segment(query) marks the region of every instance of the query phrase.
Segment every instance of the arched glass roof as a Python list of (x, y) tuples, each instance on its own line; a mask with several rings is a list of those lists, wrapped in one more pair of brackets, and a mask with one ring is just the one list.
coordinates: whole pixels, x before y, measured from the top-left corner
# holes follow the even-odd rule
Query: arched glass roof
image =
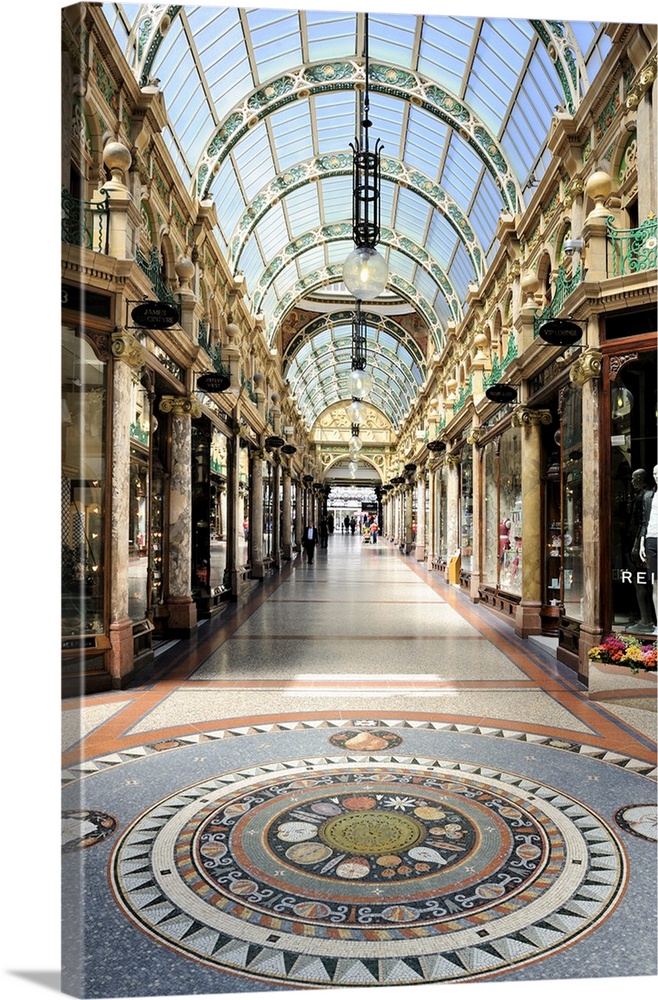
[[(330, 9), (281, 10), (229, 6), (102, 4), (106, 16), (140, 84), (158, 80), (170, 122), (163, 135), (189, 192), (217, 202), (217, 239), (235, 272), (243, 272), (252, 306), (263, 313), (272, 339), (288, 304), (319, 284), (336, 286), (341, 264), (351, 249), (351, 143), (358, 132), (356, 89), (364, 83), (364, 14)], [(496, 229), (501, 210), (520, 211), (547, 164), (546, 137), (557, 106), (574, 112), (610, 46), (602, 25), (586, 22), (375, 12), (368, 15), (371, 138), (383, 142), (382, 225), (387, 237), (379, 248), (388, 259), (391, 289), (402, 293), (433, 329), (434, 346), (442, 343), (445, 323), (461, 317), (469, 283), (479, 279), (497, 250)], [(309, 344), (317, 374), (312, 377), (308, 364), (289, 357), (289, 378), (299, 384), (296, 398), (308, 423), (339, 397), (346, 381), (334, 358), (342, 357), (342, 337), (334, 330), (332, 372)], [(384, 351), (372, 347), (384, 366), (378, 405), (396, 426), (420, 380), (408, 369), (406, 390), (398, 385)]]

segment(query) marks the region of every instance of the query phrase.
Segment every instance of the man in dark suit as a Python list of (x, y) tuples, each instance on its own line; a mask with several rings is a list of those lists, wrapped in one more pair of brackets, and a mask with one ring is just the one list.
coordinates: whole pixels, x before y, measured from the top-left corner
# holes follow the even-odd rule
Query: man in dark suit
[(318, 531), (315, 527), (313, 521), (312, 520), (304, 531), (303, 544), (309, 565), (313, 563), (314, 553), (318, 538)]

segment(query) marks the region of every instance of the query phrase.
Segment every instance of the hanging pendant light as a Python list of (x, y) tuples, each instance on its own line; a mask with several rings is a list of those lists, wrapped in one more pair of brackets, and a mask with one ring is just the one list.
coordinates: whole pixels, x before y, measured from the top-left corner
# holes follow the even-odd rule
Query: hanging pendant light
[(372, 124), (369, 118), (369, 63), (368, 40), (368, 13), (364, 17), (364, 40), (365, 84), (360, 115), (360, 135), (350, 146), (353, 152), (353, 200), (352, 225), (355, 248), (348, 256), (343, 267), (343, 281), (350, 292), (358, 299), (375, 298), (385, 288), (388, 277), (388, 269), (385, 260), (376, 248), (380, 238), (381, 213), (381, 142), (378, 138), (371, 149), (368, 131)]

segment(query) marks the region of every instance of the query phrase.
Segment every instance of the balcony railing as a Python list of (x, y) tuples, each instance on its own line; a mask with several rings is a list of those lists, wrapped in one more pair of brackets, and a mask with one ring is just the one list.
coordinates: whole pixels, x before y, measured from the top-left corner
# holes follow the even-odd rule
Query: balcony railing
[(160, 259), (156, 248), (152, 248), (148, 259), (138, 248), (136, 252), (136, 260), (138, 264), (149, 279), (156, 295), (158, 301), (168, 303), (172, 305), (177, 305), (174, 295), (167, 286), (162, 276)]
[(209, 343), (207, 323), (202, 320), (199, 324), (198, 343), (207, 353), (216, 372), (227, 377), (230, 375), (230, 371), (229, 366), (223, 363), (221, 359), (221, 345), (219, 344), (212, 346)]
[(62, 231), (61, 238), (63, 243), (80, 247), (99, 253), (108, 254), (109, 227), (109, 197), (102, 188), (100, 193), (106, 195), (103, 201), (81, 201), (70, 194), (67, 190), (62, 189)]
[(635, 229), (618, 229), (613, 226), (614, 217), (610, 216), (607, 220), (607, 229), (608, 247), (607, 262), (608, 276), (615, 277), (633, 274), (657, 267), (657, 252), (658, 248), (657, 227), (658, 219), (654, 216), (650, 217)]
[(535, 315), (534, 320), (534, 334), (536, 338), (540, 328), (545, 322), (558, 316), (562, 310), (564, 303), (569, 296), (580, 283), (582, 279), (582, 268), (580, 264), (571, 277), (568, 276), (564, 267), (559, 267), (551, 302), (545, 308), (542, 312)]

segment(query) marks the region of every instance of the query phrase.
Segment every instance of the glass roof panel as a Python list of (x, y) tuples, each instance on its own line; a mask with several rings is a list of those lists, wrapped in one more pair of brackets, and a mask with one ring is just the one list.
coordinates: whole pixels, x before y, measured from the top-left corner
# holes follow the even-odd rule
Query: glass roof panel
[(317, 185), (306, 185), (290, 193), (285, 200), (285, 207), (290, 223), (291, 238), (295, 238), (309, 231), (310, 225), (318, 219), (319, 210)]
[(313, 157), (314, 153), (309, 104), (306, 100), (285, 107), (269, 116), (268, 122), (271, 128), (275, 145), (277, 161), (279, 171), (284, 171), (297, 163)]
[[(469, 210), (483, 167), (483, 163), (474, 150), (462, 140), (456, 138), (453, 134), (450, 140), (444, 166), (439, 179), (442, 186), (458, 203), (465, 211)], [(474, 227), (477, 235), (482, 238), (478, 228)]]
[(356, 22), (353, 14), (343, 14), (339, 12), (306, 10), (305, 14), (307, 26), (309, 60), (312, 62), (334, 58), (341, 53), (347, 54), (354, 53), (356, 41), (355, 30)]
[(252, 43), (258, 67), (258, 82), (262, 83), (303, 62), (299, 25), (299, 12), (277, 11), (269, 9), (249, 9), (247, 13)]
[(418, 243), (423, 245), (429, 220), (432, 213), (432, 209), (428, 202), (406, 189), (401, 189), (398, 198), (395, 220), (396, 229), (410, 236)]
[(473, 31), (477, 19), (426, 17), (423, 22), (421, 42), (419, 47), (418, 70), (422, 75), (428, 76), (440, 84), (453, 94), (460, 96), (465, 67), (469, 54)]
[(436, 176), (445, 145), (448, 131), (448, 127), (436, 117), (423, 110), (416, 107), (412, 107), (409, 114), (404, 157), (406, 163), (423, 171), (432, 177)]
[(325, 224), (336, 223), (342, 221), (351, 221), (352, 187), (351, 175), (323, 179), (318, 186), (323, 208), (323, 217)]
[(228, 239), (233, 231), (246, 207), (245, 199), (239, 187), (236, 173), (231, 159), (226, 159), (220, 168), (215, 178), (211, 189), (218, 206), (218, 215), (224, 232)]
[(369, 53), (370, 59), (402, 66), (406, 68), (412, 68), (414, 38), (415, 34), (416, 20), (413, 16), (391, 14), (387, 15), (372, 14), (369, 18)]
[(355, 116), (355, 102), (349, 99), (349, 94), (343, 95), (345, 99), (337, 102), (334, 94), (318, 94), (311, 99), (315, 112), (315, 116), (317, 123), (317, 143), (319, 155), (347, 150), (349, 142), (353, 141), (356, 121)]
[(441, 266), (446, 268), (452, 258), (456, 244), (461, 242), (455, 231), (443, 214), (433, 210), (424, 244), (426, 250), (436, 261)]

